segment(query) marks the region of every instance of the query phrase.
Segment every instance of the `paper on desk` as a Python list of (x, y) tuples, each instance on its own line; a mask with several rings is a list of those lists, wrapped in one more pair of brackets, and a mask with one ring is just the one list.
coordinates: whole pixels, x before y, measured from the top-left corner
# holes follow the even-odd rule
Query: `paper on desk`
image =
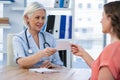
[(29, 71), (42, 73), (50, 73), (57, 72), (61, 72), (59, 70), (55, 70), (46, 68), (32, 68), (34, 69), (29, 69)]
[(60, 41), (62, 42), (58, 42), (56, 47), (55, 48), (55, 49), (60, 50), (69, 50), (70, 48), (70, 42), (66, 41)]

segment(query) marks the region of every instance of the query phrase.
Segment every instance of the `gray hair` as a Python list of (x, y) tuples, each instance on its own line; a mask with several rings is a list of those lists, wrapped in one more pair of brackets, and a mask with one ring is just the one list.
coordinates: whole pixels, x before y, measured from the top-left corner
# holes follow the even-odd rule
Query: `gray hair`
[[(46, 14), (46, 10), (45, 7), (41, 4), (37, 2), (33, 2), (29, 5), (28, 5), (24, 11), (23, 16), (23, 22), (26, 28), (27, 26), (28, 28), (28, 24), (25, 18), (26, 15), (29, 17), (36, 11), (40, 9), (43, 9), (45, 12)], [(46, 16), (45, 15), (45, 17), (46, 17)]]

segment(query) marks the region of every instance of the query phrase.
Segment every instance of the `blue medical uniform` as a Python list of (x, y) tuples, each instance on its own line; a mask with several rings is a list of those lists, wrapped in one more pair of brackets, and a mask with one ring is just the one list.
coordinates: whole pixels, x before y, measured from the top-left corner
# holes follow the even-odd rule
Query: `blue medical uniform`
[[(45, 42), (41, 33), (40, 31), (38, 34), (39, 36), (39, 43), (40, 47), (39, 49), (35, 42), (32, 36), (27, 29), (27, 36), (30, 48), (31, 49), (33, 53), (32, 54), (28, 53), (28, 48), (27, 44), (28, 44), (26, 40), (25, 33), (25, 31), (20, 32), (22, 33), (16, 34), (13, 38), (13, 49), (15, 57), (15, 61), (20, 57), (25, 57), (35, 54), (41, 50), (45, 49), (44, 48), (43, 43)], [(45, 57), (39, 60), (40, 61), (33, 66), (37, 67), (41, 67), (40, 66), (44, 60), (49, 60), (53, 63), (57, 65), (61, 65), (62, 67), (63, 63), (60, 58), (58, 52), (56, 52), (56, 53), (49, 57)], [(49, 43), (50, 47), (55, 48), (56, 44), (56, 42), (54, 38), (50, 33), (46, 32), (42, 32), (43, 33), (47, 43)]]

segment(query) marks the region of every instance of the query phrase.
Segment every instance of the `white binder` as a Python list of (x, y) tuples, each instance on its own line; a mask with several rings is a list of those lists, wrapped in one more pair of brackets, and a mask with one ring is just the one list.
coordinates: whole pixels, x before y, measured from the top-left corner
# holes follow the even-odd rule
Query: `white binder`
[(69, 8), (69, 6), (70, 0), (64, 0), (63, 8), (64, 7), (65, 8)]
[(55, 39), (59, 39), (59, 37), (60, 25), (61, 15), (55, 15), (55, 19), (54, 30), (53, 34)]
[(59, 8), (60, 2), (60, 0), (55, 0), (54, 7), (55, 8)]

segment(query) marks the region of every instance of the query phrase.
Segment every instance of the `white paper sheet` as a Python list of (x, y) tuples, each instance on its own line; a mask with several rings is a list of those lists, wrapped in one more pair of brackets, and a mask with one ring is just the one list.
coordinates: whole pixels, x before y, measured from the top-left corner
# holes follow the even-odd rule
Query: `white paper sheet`
[(62, 42), (58, 42), (56, 48), (58, 50), (69, 50), (70, 48), (70, 42), (66, 41), (60, 41)]
[(29, 71), (41, 73), (49, 73), (60, 72), (59, 70), (55, 70), (46, 68), (32, 68), (34, 69), (29, 69)]

